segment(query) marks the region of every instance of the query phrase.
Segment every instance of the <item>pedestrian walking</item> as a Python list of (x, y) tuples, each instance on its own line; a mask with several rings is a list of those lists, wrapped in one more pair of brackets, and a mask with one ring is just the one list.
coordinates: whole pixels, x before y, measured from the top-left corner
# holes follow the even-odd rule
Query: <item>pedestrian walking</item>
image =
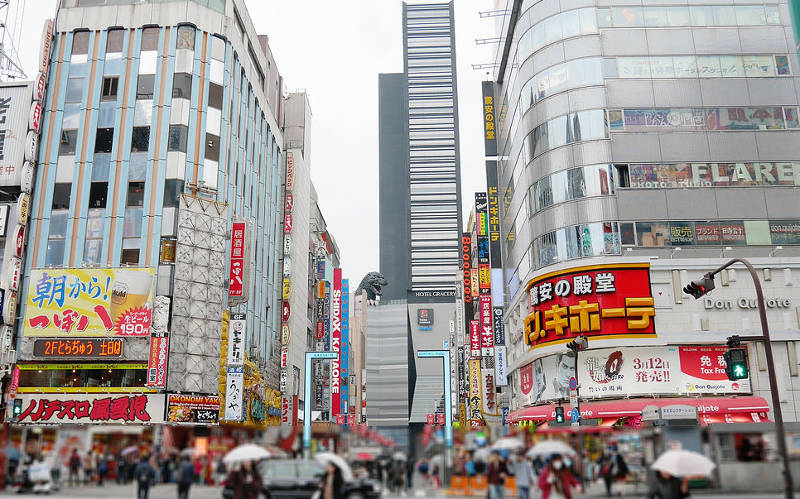
[(189, 457), (184, 455), (178, 468), (177, 479), (178, 499), (188, 499), (190, 488), (195, 477), (194, 468)]
[(339, 499), (342, 497), (343, 477), (340, 469), (331, 462), (328, 462), (326, 466), (326, 472), (320, 486), (322, 492), (321, 495), (321, 499)]
[(648, 491), (647, 499), (682, 499), (690, 496), (688, 485), (688, 478), (681, 479), (670, 474), (664, 471), (657, 471), (655, 475), (654, 481)]
[(86, 455), (84, 461), (84, 484), (87, 485), (93, 481), (93, 475), (95, 467), (95, 456), (93, 452), (89, 450)]
[[(607, 497), (612, 497), (612, 486), (615, 481), (621, 481), (625, 479), (628, 473), (628, 467), (623, 457), (617, 451), (612, 449), (611, 453), (604, 453), (600, 460), (600, 474), (605, 484)], [(624, 497), (624, 488), (620, 492)]]
[(109, 461), (109, 455), (102, 453), (101, 452), (98, 456), (97, 466), (98, 486), (103, 486), (104, 478), (108, 471)]
[(80, 482), (79, 473), (81, 466), (81, 459), (78, 453), (77, 448), (73, 448), (72, 452), (68, 461), (69, 473), (69, 477), (68, 482), (70, 487), (73, 487)]
[(538, 486), (542, 491), (542, 499), (573, 499), (572, 489), (577, 488), (582, 489), (579, 483), (565, 465), (560, 455), (554, 454), (546, 467), (544, 468), (539, 476)]
[(133, 476), (137, 484), (137, 499), (148, 499), (150, 487), (154, 484), (156, 476), (155, 470), (149, 461), (149, 456), (143, 455), (140, 461), (134, 469)]
[(530, 495), (530, 488), (531, 484), (536, 478), (532, 465), (524, 455), (524, 451), (516, 455), (516, 456), (512, 466), (512, 470), (515, 478), (519, 499), (529, 499)]
[(228, 479), (231, 482), (234, 493), (234, 499), (259, 499), (262, 489), (262, 481), (260, 475), (250, 461), (244, 461), (242, 466), (234, 470), (229, 474)]
[(508, 468), (504, 460), (501, 459), (499, 451), (495, 450), (491, 454), (487, 468), (487, 480), (489, 488), (489, 499), (504, 499), (504, 485), (509, 473)]

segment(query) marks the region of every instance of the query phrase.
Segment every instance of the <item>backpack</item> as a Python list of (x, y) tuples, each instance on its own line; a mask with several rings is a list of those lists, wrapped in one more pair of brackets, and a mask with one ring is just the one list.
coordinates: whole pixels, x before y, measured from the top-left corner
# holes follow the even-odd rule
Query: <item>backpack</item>
[(137, 480), (140, 485), (144, 486), (148, 486), (154, 479), (154, 472), (149, 465), (145, 465), (140, 469)]
[(476, 475), (476, 471), (474, 461), (470, 460), (466, 462), (465, 468), (466, 474), (469, 476), (474, 476)]

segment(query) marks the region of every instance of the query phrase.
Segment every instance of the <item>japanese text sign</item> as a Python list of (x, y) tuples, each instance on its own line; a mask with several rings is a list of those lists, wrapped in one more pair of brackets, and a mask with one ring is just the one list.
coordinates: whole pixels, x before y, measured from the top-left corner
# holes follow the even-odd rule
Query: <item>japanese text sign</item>
[(482, 97), (484, 121), (484, 150), (485, 156), (497, 156), (497, 148), (495, 124), (496, 110), (494, 103), (494, 83), (491, 81), (482, 81)]
[(490, 357), (494, 355), (494, 345), (493, 322), (491, 300), (491, 295), (480, 295), (479, 299), (481, 350), (482, 357)]
[(286, 158), (287, 156), (286, 181), (286, 190), (290, 192), (293, 188), (294, 174), (294, 158), (292, 152), (287, 152)]
[(487, 206), (487, 194), (484, 192), (476, 192), (475, 195), (476, 230), (477, 236), (488, 236)]
[(243, 408), (244, 365), (237, 367), (228, 367), (226, 379), (225, 405), (224, 412), (224, 419), (230, 421), (240, 421), (244, 419)]
[(148, 374), (146, 386), (153, 388), (166, 388), (166, 382), (167, 364), (169, 340), (165, 333), (155, 335), (151, 336), (150, 347), (150, 352), (148, 360)]
[(472, 357), (481, 357), (481, 345), (480, 324), (478, 320), (470, 320), (470, 348)]
[(150, 335), (153, 281), (153, 270), (149, 268), (99, 269), (68, 269), (49, 268), (32, 270), (25, 311), (24, 336), (55, 337), (128, 336), (141, 337)]
[(244, 365), (244, 357), (246, 318), (245, 314), (235, 313), (231, 317), (229, 328), (227, 363), (228, 366), (240, 366)]
[(246, 222), (232, 222), (231, 237), (230, 270), (229, 281), (229, 298), (240, 298), (244, 297), (245, 290), (246, 260), (247, 253), (246, 248), (246, 241), (247, 233)]
[(531, 282), (528, 287), (530, 314), (525, 320), (524, 337), (525, 343), (533, 348), (550, 342), (569, 339), (579, 335), (588, 336), (655, 336), (655, 309), (650, 287), (649, 263), (633, 263), (622, 265), (600, 265), (574, 269), (545, 275)]
[(26, 394), (17, 394), (22, 401), (22, 411), (18, 418), (19, 423), (71, 423), (75, 424), (122, 423), (162, 423), (164, 411), (164, 394)]
[(220, 404), (220, 398), (216, 396), (188, 395), (169, 394), (167, 400), (167, 411), (166, 422), (178, 424), (217, 424)]
[(334, 269), (333, 285), (331, 299), (331, 331), (330, 335), (331, 345), (331, 350), (337, 354), (337, 358), (331, 362), (331, 382), (330, 386), (331, 394), (331, 414), (335, 416), (341, 413), (342, 401), (341, 385), (342, 339), (342, 270), (339, 268)]
[(479, 424), (483, 421), (482, 412), (482, 388), (480, 359), (471, 359), (469, 362), (470, 389), (469, 400), (469, 416), (470, 420)]

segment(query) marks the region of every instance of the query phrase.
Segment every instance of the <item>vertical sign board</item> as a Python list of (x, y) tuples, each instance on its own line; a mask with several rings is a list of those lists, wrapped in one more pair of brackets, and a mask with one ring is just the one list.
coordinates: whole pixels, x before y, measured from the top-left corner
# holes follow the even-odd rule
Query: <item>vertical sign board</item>
[(482, 81), (482, 99), (484, 122), (484, 144), (485, 156), (497, 156), (496, 127), (496, 110), (494, 100), (494, 83), (491, 81)]
[(481, 425), (483, 420), (482, 413), (481, 384), (482, 386), (480, 358), (474, 358), (469, 361), (469, 386), (470, 384), (468, 410), (471, 427), (477, 427)]
[(246, 318), (245, 314), (239, 313), (232, 313), (229, 325), (228, 342), (225, 411), (225, 419), (231, 421), (243, 421), (244, 398), (243, 394), (244, 388), (244, 353)]
[(341, 385), (340, 389), (341, 395), (341, 413), (347, 415), (349, 412), (349, 381), (348, 377), (349, 359), (349, 281), (346, 279), (342, 279), (341, 302), (341, 356), (340, 373)]
[(472, 318), (474, 314), (473, 307), (474, 296), (472, 296), (472, 273), (471, 254), (472, 242), (470, 233), (464, 232), (462, 235), (462, 254), (461, 267), (463, 279), (463, 298), (465, 313), (465, 327), (469, 327), (469, 322)]
[(492, 318), (491, 295), (479, 295), (480, 317), (480, 321), (481, 355), (484, 357), (490, 357), (494, 356), (494, 338), (492, 324)]
[(331, 334), (330, 336), (331, 314), (330, 300), (331, 298), (331, 283), (327, 281), (324, 281), (325, 290), (324, 291), (324, 312), (323, 316), (324, 320), (324, 329), (325, 347), (325, 351), (330, 350), (330, 342)]
[(247, 266), (248, 266), (247, 237), (247, 231), (246, 222), (241, 220), (235, 220), (232, 224), (231, 235), (229, 289), (229, 304), (241, 303), (247, 301), (247, 280), (249, 272)]
[(470, 320), (470, 351), (471, 357), (476, 358), (481, 357), (481, 343), (480, 324), (478, 320), (472, 319), (474, 320)]
[(336, 417), (341, 412), (341, 365), (342, 359), (341, 354), (342, 326), (341, 322), (342, 302), (342, 270), (339, 268), (334, 269), (333, 286), (331, 301), (331, 351), (337, 354), (337, 358), (331, 362), (331, 417)]
[(497, 162), (496, 160), (486, 160), (486, 166), (487, 178), (488, 230), (491, 276), (491, 290), (494, 306), (502, 306), (504, 302), (502, 272), (500, 232), (499, 192)]

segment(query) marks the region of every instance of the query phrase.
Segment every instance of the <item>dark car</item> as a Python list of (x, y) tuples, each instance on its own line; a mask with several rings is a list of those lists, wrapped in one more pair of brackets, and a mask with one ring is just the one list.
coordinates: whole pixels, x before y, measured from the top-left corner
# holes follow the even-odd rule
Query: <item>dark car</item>
[[(310, 499), (314, 493), (318, 490), (325, 473), (325, 467), (320, 463), (313, 460), (296, 460), (277, 459), (260, 462), (257, 468), (261, 473), (263, 480), (263, 495), (268, 499)], [(381, 488), (379, 483), (375, 481), (354, 479), (349, 481), (345, 480), (344, 485), (343, 496), (348, 499), (378, 499), (381, 494)], [(233, 491), (226, 482), (222, 494), (225, 499), (233, 499)]]

